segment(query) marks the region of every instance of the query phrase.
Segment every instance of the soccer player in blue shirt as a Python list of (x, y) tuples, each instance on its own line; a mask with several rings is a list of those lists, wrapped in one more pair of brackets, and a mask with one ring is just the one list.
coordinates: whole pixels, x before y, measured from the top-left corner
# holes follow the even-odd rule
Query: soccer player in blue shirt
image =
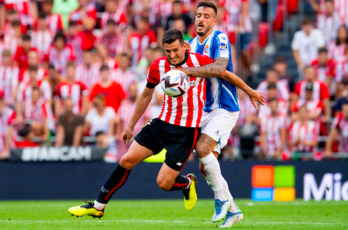
[[(235, 203), (228, 187), (227, 181), (223, 178), (217, 158), (222, 149), (226, 144), (232, 130), (238, 120), (239, 112), (239, 105), (235, 86), (220, 78), (208, 78), (206, 86), (206, 99), (202, 121), (202, 132), (196, 144), (195, 148), (200, 161), (200, 170), (213, 190), (215, 198), (215, 213), (211, 221), (216, 222), (224, 218), (226, 219), (221, 227), (230, 227), (235, 223), (239, 223), (243, 218), (243, 214)], [(216, 17), (217, 11), (215, 5), (209, 2), (200, 2), (197, 6), (195, 18), (195, 25), (198, 36), (189, 41), (189, 47), (191, 51), (209, 56), (215, 63), (200, 67), (186, 68), (182, 70), (189, 76), (223, 76), (226, 70), (233, 72), (231, 53), (231, 46), (227, 36), (220, 31), (213, 29), (217, 21)]]

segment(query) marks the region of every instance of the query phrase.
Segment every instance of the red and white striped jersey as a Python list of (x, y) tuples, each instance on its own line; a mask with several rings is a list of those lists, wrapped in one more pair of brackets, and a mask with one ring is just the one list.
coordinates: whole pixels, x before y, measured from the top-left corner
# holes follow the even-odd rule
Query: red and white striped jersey
[(339, 138), (339, 142), (338, 151), (341, 153), (347, 153), (348, 151), (348, 119), (345, 119), (342, 113), (341, 113), (337, 115), (333, 121), (332, 126), (332, 128), (336, 128), (338, 131), (340, 135)]
[(129, 38), (129, 47), (131, 48), (133, 57), (132, 62), (133, 66), (137, 65), (140, 60), (143, 56), (144, 50), (150, 46), (155, 45), (156, 45), (156, 36), (154, 32), (150, 30), (145, 33), (146, 34), (140, 35), (139, 33), (135, 32), (132, 33)]
[(7, 103), (11, 102), (11, 96), (18, 85), (19, 77), (19, 69), (16, 67), (9, 67), (1, 66), (0, 64), (0, 91), (3, 91), (5, 95), (5, 102)]
[(88, 68), (83, 64), (79, 64), (81, 65), (77, 65), (75, 72), (75, 77), (77, 82), (80, 82), (84, 84), (87, 88), (87, 89), (91, 89), (91, 87), (95, 84), (99, 82), (99, 64), (93, 64)]
[(67, 44), (69, 44), (74, 52), (75, 60), (75, 64), (82, 64), (83, 62), (83, 49), (82, 51), (83, 32), (80, 32), (73, 36), (67, 36)]
[[(32, 100), (32, 90), (33, 86), (30, 84), (26, 82), (21, 82), (18, 89), (17, 96), (17, 101), (19, 102), (23, 102), (27, 103)], [(52, 97), (52, 92), (51, 87), (48, 81), (44, 80), (42, 81), (37, 81), (37, 86), (39, 87), (41, 95), (41, 99), (45, 101), (47, 101), (51, 99)]]
[(320, 66), (318, 59), (316, 59), (312, 61), (311, 66), (313, 66), (315, 69), (317, 73), (317, 77), (319, 81), (325, 82), (327, 77), (335, 77), (335, 67), (334, 60), (330, 59), (327, 62), (325, 66)]
[(328, 54), (329, 58), (333, 59), (336, 63), (338, 61), (342, 61), (346, 59), (346, 54), (345, 56), (346, 50), (347, 45), (346, 44), (342, 45), (336, 45), (336, 43), (337, 42), (333, 41), (328, 45)]
[[(277, 87), (277, 97), (281, 99), (288, 100), (289, 100), (290, 96), (290, 92), (288, 87), (287, 82), (286, 80), (280, 80), (276, 83)], [(267, 95), (267, 91), (268, 83), (267, 81), (262, 81), (257, 88), (257, 90), (261, 92), (263, 95)]]
[[(313, 82), (313, 99), (323, 100), (324, 99), (328, 99), (330, 98), (330, 94), (328, 88), (324, 82), (317, 80)], [(295, 84), (294, 93), (298, 95), (300, 98), (305, 99), (305, 87), (307, 83), (307, 81), (303, 80)]]
[(336, 62), (335, 67), (335, 81), (339, 83), (340, 82), (342, 81), (344, 76), (348, 73), (348, 63), (345, 59), (344, 61), (340, 61)]
[[(80, 12), (81, 8), (80, 7), (74, 10), (75, 11), (70, 12), (69, 17), (69, 22), (73, 21), (74, 22), (78, 25), (82, 25), (83, 24), (82, 21), (81, 13)], [(85, 13), (87, 17), (92, 19), (97, 20), (97, 11), (94, 5), (94, 4), (91, 3), (87, 5), (86, 9), (86, 13)]]
[(130, 70), (129, 69), (124, 72), (119, 68), (112, 72), (111, 77), (112, 80), (120, 84), (126, 93), (128, 89), (128, 88), (130, 84), (131, 83), (136, 81), (136, 75)]
[(2, 113), (0, 113), (0, 152), (2, 152), (4, 150), (6, 141), (6, 137), (8, 132), (8, 128), (13, 124), (14, 124), (16, 117), (15, 111), (12, 109), (8, 107), (4, 107)]
[(15, 37), (14, 36), (5, 34), (3, 42), (4, 46), (5, 47), (11, 51), (12, 55), (14, 55), (17, 49), (17, 47), (19, 43)]
[(51, 109), (48, 103), (43, 100), (39, 100), (35, 105), (32, 100), (28, 100), (25, 104), (24, 111), (24, 117), (26, 121), (34, 121), (43, 124), (45, 118), (49, 129), (52, 129), (53, 119), (53, 114)]
[(277, 116), (273, 116), (269, 115), (265, 117), (261, 118), (261, 132), (266, 132), (266, 153), (271, 156), (275, 154), (273, 153), (278, 150), (280, 146), (281, 142), (281, 130), (286, 129), (287, 129), (288, 125), (288, 120), (287, 116), (285, 116), (279, 113)]
[[(237, 123), (238, 123), (238, 126), (241, 126), (245, 124), (245, 122), (247, 115), (251, 114), (255, 114), (256, 113), (256, 109), (255, 108), (252, 104), (247, 96), (246, 96), (243, 101), (238, 95), (239, 108), (240, 106), (240, 111)], [(243, 91), (242, 93), (244, 93)]]
[(334, 0), (335, 4), (335, 9), (337, 12), (340, 20), (342, 24), (348, 26), (348, 2), (345, 0)]
[[(289, 105), (288, 101), (287, 101), (283, 99), (278, 99), (278, 113), (284, 116), (287, 116), (288, 112), (288, 105)], [(258, 115), (260, 118), (264, 118), (270, 116), (271, 116), (271, 110), (268, 102), (266, 102), (264, 106), (260, 106)]]
[[(294, 103), (292, 107), (292, 112), (296, 112), (300, 109), (299, 108), (305, 105), (309, 113), (315, 112), (318, 114), (322, 114), (324, 110), (323, 103), (323, 102), (317, 99), (307, 101), (303, 99), (300, 99)], [(320, 116), (317, 121), (316, 119), (317, 122), (320, 122)]]
[[(88, 95), (88, 91), (86, 87), (83, 83), (79, 82), (75, 82), (71, 84), (70, 84), (66, 82), (62, 82), (64, 83), (60, 83), (57, 87), (57, 91), (54, 93), (62, 99), (68, 98), (68, 97), (72, 98), (72, 99), (74, 103), (74, 107), (73, 109), (74, 113), (79, 114), (82, 108), (82, 96)], [(63, 104), (63, 99), (62, 102)]]
[[(293, 123), (289, 131), (289, 137), (290, 141), (295, 141), (299, 139), (303, 141), (317, 141), (319, 136), (319, 134), (318, 125), (313, 121), (308, 121), (307, 123), (303, 123), (303, 124), (299, 121), (295, 121), (297, 122)], [(314, 147), (306, 146), (300, 143), (299, 143), (293, 148), (293, 152), (299, 151), (297, 152), (315, 152), (316, 148), (317, 147)]]
[(7, 11), (12, 9), (16, 10), (20, 18), (20, 21), (25, 25), (32, 25), (33, 23), (33, 19), (31, 16), (31, 1), (29, 0), (0, 0), (0, 3), (4, 3), (5, 5), (5, 10)]
[[(235, 30), (238, 26), (240, 22), (241, 18), (242, 4), (248, 2), (248, 0), (225, 0), (223, 1), (222, 1), (221, 5), (225, 7), (225, 8), (229, 13), (229, 18), (230, 24), (234, 27), (233, 30)], [(243, 27), (241, 29), (241, 33), (248, 33), (252, 31), (252, 22), (250, 16), (248, 15), (245, 19)]]
[(60, 14), (56, 13), (51, 13), (53, 14), (48, 15), (46, 19), (47, 21), (48, 27), (49, 25), (49, 30), (54, 34), (55, 34), (59, 31), (63, 30), (63, 23), (62, 16)]
[[(188, 91), (182, 96), (176, 98), (168, 96), (164, 94), (164, 97), (162, 109), (159, 119), (171, 124), (187, 127), (200, 127), (205, 99), (205, 81), (203, 78), (195, 77), (189, 77), (190, 87)], [(196, 67), (205, 65), (214, 62), (209, 57), (194, 53), (189, 53), (185, 62), (185, 63), (180, 66), (174, 67), (168, 62), (167, 57), (157, 58), (150, 66), (147, 81), (156, 85), (160, 83), (166, 72), (176, 68)]]
[(33, 31), (31, 35), (32, 37), (32, 46), (37, 48), (39, 54), (40, 62), (43, 62), (45, 57), (48, 53), (50, 48), (53, 37), (53, 33), (48, 30), (44, 31)]
[[(41, 67), (39, 67), (37, 72), (36, 79), (36, 80), (41, 82), (41, 80), (42, 82), (47, 75), (47, 72), (45, 68)], [(29, 72), (27, 68), (23, 73), (23, 76), (22, 77), (20, 76), (22, 82), (29, 83), (30, 79)]]
[[(127, 99), (123, 101), (122, 102), (119, 108), (118, 113), (122, 121), (122, 131), (124, 131), (129, 123), (134, 112), (136, 104), (136, 102), (133, 102)], [(133, 134), (135, 135), (140, 132), (140, 131), (145, 124), (146, 118), (151, 118), (151, 107), (148, 107), (143, 115), (136, 124), (134, 128)]]
[(127, 24), (127, 20), (125, 10), (124, 12), (123, 8), (119, 7), (116, 11), (115, 13), (111, 14), (107, 12), (104, 12), (101, 17), (101, 22), (100, 20), (101, 28), (104, 29), (105, 29), (107, 25), (107, 21), (110, 19), (113, 19), (116, 23), (118, 26), (125, 27)]
[(319, 14), (317, 18), (317, 27), (322, 33), (325, 39), (327, 46), (331, 41), (335, 41), (337, 34), (338, 29), (342, 24), (340, 20), (339, 16), (337, 12), (334, 12), (332, 16), (329, 17), (325, 14)]
[(56, 70), (60, 72), (58, 73), (65, 74), (65, 70), (66, 64), (70, 61), (74, 61), (75, 59), (75, 55), (73, 50), (71, 46), (70, 45), (66, 45), (64, 49), (62, 51), (58, 51), (54, 46), (51, 46), (48, 53), (48, 61), (55, 66)]

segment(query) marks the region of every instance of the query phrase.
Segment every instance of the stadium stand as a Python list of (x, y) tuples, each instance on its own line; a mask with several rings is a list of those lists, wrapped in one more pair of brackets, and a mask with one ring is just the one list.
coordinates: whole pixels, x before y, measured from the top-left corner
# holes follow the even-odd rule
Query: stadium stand
[[(194, 15), (196, 0), (173, 1), (107, 0), (103, 1), (85, 0), (56, 1), (50, 0), (26, 0), (16, 1), (0, 0), (0, 160), (11, 160), (11, 150), (32, 146), (98, 146), (106, 149), (105, 161), (110, 162), (118, 161), (129, 145), (121, 143), (121, 134), (134, 109), (136, 99), (146, 83), (146, 76), (149, 65), (157, 58), (163, 55), (161, 39), (162, 32), (173, 27), (183, 31), (185, 40), (195, 37)], [(257, 112), (242, 92), (238, 91), (241, 110), (239, 122), (231, 134), (231, 138), (222, 155), (223, 160), (240, 160), (253, 158), (263, 160), (275, 160), (341, 158), (348, 158), (348, 133), (346, 128), (348, 121), (348, 48), (348, 4), (341, 5), (342, 1), (254, 0), (211, 0), (219, 9), (217, 29), (226, 33), (232, 45), (236, 74), (251, 85), (264, 93), (268, 101), (266, 105)], [(160, 88), (156, 90), (151, 106), (142, 119), (140, 124), (145, 124), (151, 118), (158, 116), (163, 95)], [(76, 121), (73, 127), (68, 125), (71, 121)], [(140, 125), (134, 134), (140, 130)]]

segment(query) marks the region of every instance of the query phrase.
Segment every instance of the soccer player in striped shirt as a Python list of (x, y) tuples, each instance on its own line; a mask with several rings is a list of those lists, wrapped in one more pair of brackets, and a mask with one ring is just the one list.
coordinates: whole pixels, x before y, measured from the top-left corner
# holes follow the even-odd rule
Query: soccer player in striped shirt
[[(109, 178), (103, 186), (96, 201), (83, 206), (79, 206), (71, 207), (68, 211), (73, 215), (79, 216), (88, 215), (101, 218), (104, 214), (104, 209), (113, 194), (125, 183), (132, 168), (139, 163), (151, 155), (159, 153), (165, 148), (167, 151), (166, 158), (158, 174), (157, 181), (158, 186), (166, 191), (182, 190), (184, 194), (185, 209), (190, 210), (194, 207), (197, 200), (197, 195), (195, 191), (195, 177), (192, 173), (185, 176), (179, 175), (194, 147), (199, 134), (203, 110), (205, 93), (204, 87), (206, 82), (202, 77), (189, 76), (190, 88), (183, 96), (175, 98), (171, 97), (165, 95), (161, 114), (156, 118), (149, 122), (134, 139), (128, 151), (121, 159), (118, 165)], [(156, 86), (170, 69), (205, 65), (213, 62), (210, 58), (199, 54), (192, 54), (185, 51), (183, 36), (181, 32), (175, 29), (164, 32), (162, 40), (165, 52), (167, 57), (158, 58), (151, 64), (147, 80), (148, 82), (143, 92), (138, 100), (132, 117), (123, 135), (123, 142), (128, 143), (131, 138), (135, 125), (146, 110), (150, 102)]]

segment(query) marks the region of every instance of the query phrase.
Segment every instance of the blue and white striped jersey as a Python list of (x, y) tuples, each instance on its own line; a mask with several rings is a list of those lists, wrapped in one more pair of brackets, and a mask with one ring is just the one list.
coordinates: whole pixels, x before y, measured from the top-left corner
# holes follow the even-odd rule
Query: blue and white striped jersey
[[(218, 108), (222, 108), (227, 110), (233, 112), (239, 111), (239, 104), (236, 90), (235, 86), (219, 78), (207, 78), (206, 91), (206, 100), (205, 105), (203, 111), (208, 112)], [(191, 46), (191, 52), (199, 53), (199, 54), (208, 56), (213, 60), (218, 57), (224, 57), (229, 59), (227, 70), (233, 73), (233, 69), (231, 53), (231, 46), (229, 42), (228, 38), (225, 34), (218, 30), (214, 30), (214, 32), (201, 44), (198, 42), (198, 37), (192, 38), (189, 42)]]

